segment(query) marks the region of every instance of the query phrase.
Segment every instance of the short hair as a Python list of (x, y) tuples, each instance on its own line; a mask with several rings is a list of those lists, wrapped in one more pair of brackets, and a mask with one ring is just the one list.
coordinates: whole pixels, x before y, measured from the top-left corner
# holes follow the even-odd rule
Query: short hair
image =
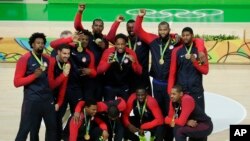
[(121, 38), (124, 39), (127, 44), (128, 39), (126, 35), (122, 33), (120, 33), (115, 36), (115, 41), (118, 41), (116, 40)]
[(146, 91), (148, 86), (141, 81), (144, 81), (140, 79), (139, 81), (140, 83), (136, 86), (136, 90), (141, 89), (145, 90)]
[(70, 45), (66, 44), (60, 44), (58, 48), (58, 50), (62, 51), (64, 49), (70, 49), (71, 48)]
[(104, 23), (102, 19), (98, 18), (94, 19), (92, 24), (94, 25), (96, 21), (98, 21), (102, 22), (103, 26), (104, 24)]
[(65, 30), (61, 32), (60, 37), (64, 36), (62, 35), (72, 34), (72, 32), (68, 30)]
[(171, 88), (173, 89), (177, 89), (175, 90), (179, 93), (184, 91), (183, 90), (182, 86), (177, 84), (178, 85), (175, 85)]
[(33, 48), (32, 45), (35, 41), (37, 38), (42, 38), (44, 40), (44, 44), (46, 44), (46, 35), (45, 37), (44, 33), (43, 33), (35, 32), (37, 33), (33, 33), (29, 39), (29, 43), (31, 47), (32, 48)]
[(81, 34), (85, 35), (89, 37), (91, 36), (91, 32), (88, 30), (85, 29), (77, 31), (76, 35), (77, 34)]
[(184, 32), (188, 32), (192, 34), (193, 34), (193, 29), (190, 27), (185, 27), (184, 29), (183, 27), (182, 34)]
[(132, 19), (131, 19), (127, 21), (127, 25), (130, 23), (134, 23), (136, 21)]
[(169, 23), (165, 21), (163, 21), (159, 23), (158, 27), (161, 25), (168, 25), (166, 26), (170, 27)]
[(120, 113), (118, 109), (115, 105), (113, 105), (109, 107), (107, 111), (109, 117), (114, 118), (118, 117)]
[(97, 105), (97, 104), (96, 100), (92, 99), (87, 99), (85, 102), (85, 107), (90, 107), (92, 105)]

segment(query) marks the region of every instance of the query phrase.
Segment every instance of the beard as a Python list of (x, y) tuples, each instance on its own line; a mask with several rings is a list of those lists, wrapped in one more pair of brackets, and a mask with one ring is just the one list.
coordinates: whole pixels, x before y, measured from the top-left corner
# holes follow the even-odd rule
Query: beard
[(164, 42), (167, 42), (169, 38), (169, 34), (167, 34), (164, 36), (162, 36), (159, 34), (160, 39)]
[(39, 48), (35, 51), (39, 54), (42, 54), (43, 52), (43, 48), (41, 49)]
[(191, 42), (190, 40), (186, 40), (185, 42), (184, 40), (184, 44), (187, 46), (188, 46), (192, 43)]
[(128, 34), (130, 37), (134, 37), (135, 35), (136, 34), (132, 31), (130, 32), (128, 32)]
[(94, 35), (93, 35), (95, 39), (99, 38), (103, 39), (101, 38), (103, 37), (101, 33), (94, 33)]

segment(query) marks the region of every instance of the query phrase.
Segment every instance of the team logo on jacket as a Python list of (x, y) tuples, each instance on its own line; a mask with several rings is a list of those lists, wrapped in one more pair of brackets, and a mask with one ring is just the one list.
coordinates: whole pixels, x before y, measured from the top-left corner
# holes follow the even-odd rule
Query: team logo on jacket
[(171, 50), (175, 47), (172, 45), (170, 45), (169, 48)]
[(44, 67), (47, 67), (48, 66), (47, 62), (45, 62), (43, 63)]
[(141, 40), (140, 42), (139, 40), (137, 43), (138, 46), (141, 46), (142, 44)]
[(197, 58), (197, 54), (193, 54), (194, 57)]
[(83, 57), (82, 59), (82, 63), (83, 61), (85, 63), (87, 59), (85, 58), (87, 57)]
[(124, 60), (125, 65), (126, 64), (130, 61), (126, 58), (125, 60)]

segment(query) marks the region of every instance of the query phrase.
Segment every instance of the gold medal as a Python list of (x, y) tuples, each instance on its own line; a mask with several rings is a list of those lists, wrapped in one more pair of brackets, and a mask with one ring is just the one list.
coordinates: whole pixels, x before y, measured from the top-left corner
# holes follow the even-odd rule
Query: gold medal
[(45, 71), (46, 69), (46, 67), (45, 66), (41, 66), (39, 67), (43, 70), (41, 71)]
[(191, 55), (189, 54), (185, 54), (185, 58), (188, 59), (192, 58), (191, 57)]
[(70, 70), (70, 66), (71, 67), (69, 63), (67, 63), (66, 65), (65, 63), (64, 69), (66, 70)]
[(66, 74), (69, 74), (70, 70), (71, 67), (69, 63), (68, 63), (66, 64), (65, 64), (63, 68), (63, 72)]
[(164, 59), (161, 58), (159, 61), (159, 64), (162, 65), (164, 64)]
[(120, 69), (122, 72), (123, 68), (122, 65), (120, 65)]
[(83, 50), (83, 48), (79, 46), (78, 48), (77, 46), (77, 51), (80, 52), (84, 51)]
[(90, 135), (89, 134), (85, 134), (84, 137), (85, 140), (90, 140)]

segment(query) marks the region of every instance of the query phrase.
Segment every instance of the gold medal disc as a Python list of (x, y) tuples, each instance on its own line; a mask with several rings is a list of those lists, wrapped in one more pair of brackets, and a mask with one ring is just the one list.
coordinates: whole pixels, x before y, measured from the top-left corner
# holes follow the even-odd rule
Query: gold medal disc
[(84, 137), (85, 140), (90, 140), (90, 135), (89, 134), (85, 134)]
[(83, 50), (83, 48), (81, 47), (77, 47), (77, 51), (80, 52), (84, 51)]
[(164, 60), (162, 59), (160, 59), (159, 62), (160, 65), (163, 65), (164, 64)]

